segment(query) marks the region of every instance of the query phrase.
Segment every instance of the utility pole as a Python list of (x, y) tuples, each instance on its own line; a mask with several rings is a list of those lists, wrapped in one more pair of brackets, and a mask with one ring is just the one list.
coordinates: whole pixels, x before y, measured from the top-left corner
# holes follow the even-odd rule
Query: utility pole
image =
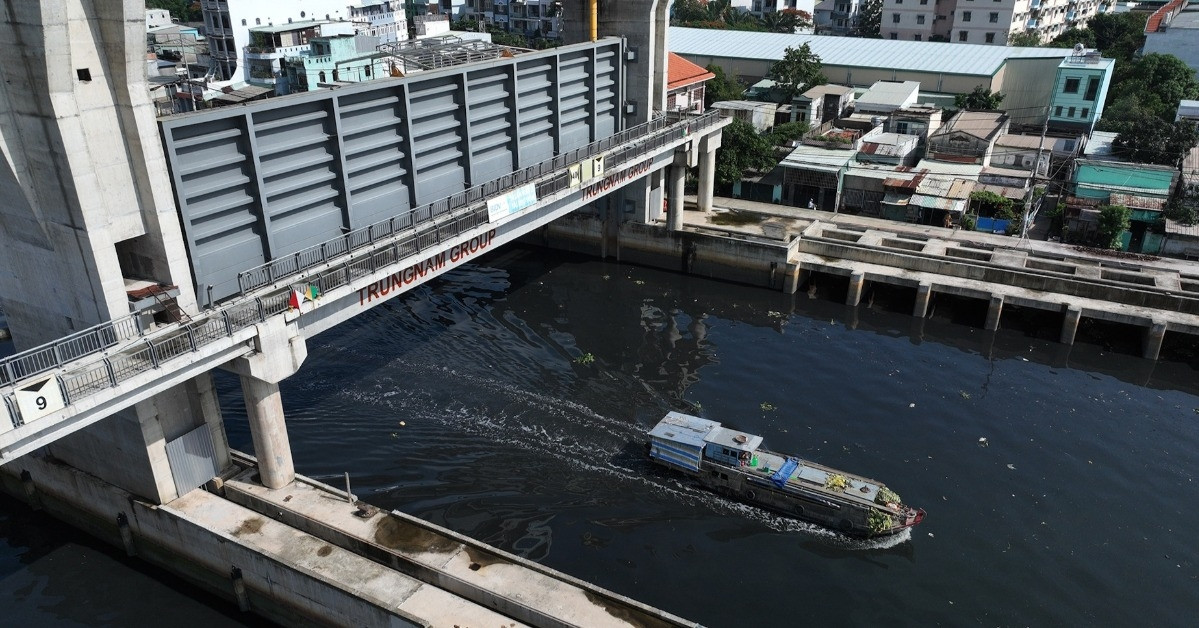
[(1033, 165), (1029, 188), (1026, 193), (1022, 218), (1020, 241), (1022, 242), (1027, 239), (1028, 235), (1030, 212), (1036, 187), (1038, 176), (1038, 171), (1043, 153), (1044, 147), (1044, 141), (1046, 136), (1049, 116), (1049, 109), (1047, 105), (1045, 112), (1045, 119), (1043, 123), (1036, 158)]

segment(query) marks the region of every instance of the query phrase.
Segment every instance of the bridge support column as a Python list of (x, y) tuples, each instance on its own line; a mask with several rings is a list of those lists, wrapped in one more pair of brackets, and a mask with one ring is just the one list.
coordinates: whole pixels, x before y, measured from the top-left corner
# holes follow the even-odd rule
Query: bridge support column
[(716, 150), (721, 146), (721, 134), (712, 134), (702, 138), (700, 145), (700, 157), (698, 187), (698, 209), (702, 212), (710, 212), (713, 207)]
[(988, 307), (987, 316), (983, 327), (988, 331), (994, 331), (998, 329), (1000, 319), (1002, 312), (1004, 301), (1003, 295), (993, 295), (990, 299)]
[(1151, 360), (1158, 360), (1165, 333), (1167, 329), (1167, 323), (1159, 321), (1153, 321), (1152, 325), (1146, 330), (1143, 346), (1143, 358)]
[(676, 156), (675, 161), (670, 167), (669, 175), (670, 179), (670, 186), (668, 194), (668, 229), (673, 232), (682, 230), (684, 223), (683, 219), (684, 203), (684, 189), (686, 170), (685, 157)]
[(242, 375), (241, 382), (261, 482), (266, 488), (277, 489), (290, 484), (295, 478), (294, 467), (281, 399), (279, 385), (252, 377)]
[(1060, 337), (1060, 343), (1068, 345), (1073, 345), (1081, 316), (1081, 308), (1069, 307), (1065, 310)]
[(864, 273), (856, 272), (850, 275), (846, 301), (846, 305), (853, 306), (857, 306), (860, 302), (864, 285)]
[(913, 312), (913, 316), (919, 318), (926, 318), (927, 312), (931, 296), (931, 284), (921, 283), (917, 289)]

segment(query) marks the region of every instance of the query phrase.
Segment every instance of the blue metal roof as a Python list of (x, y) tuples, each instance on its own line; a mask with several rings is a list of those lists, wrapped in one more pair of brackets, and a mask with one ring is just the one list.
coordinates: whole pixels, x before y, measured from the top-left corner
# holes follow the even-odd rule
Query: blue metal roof
[(821, 59), (822, 65), (891, 69), (935, 73), (992, 76), (1011, 58), (1065, 58), (1072, 53), (1071, 49), (996, 46), (992, 45), (857, 38), (806, 34), (786, 34), (669, 27), (668, 48), (676, 54), (776, 61), (782, 59), (788, 46), (798, 47), (806, 43)]
[(650, 431), (650, 436), (687, 445), (696, 448), (702, 448), (705, 443), (705, 438), (714, 430), (720, 427), (720, 423), (713, 421), (676, 412), (670, 412)]

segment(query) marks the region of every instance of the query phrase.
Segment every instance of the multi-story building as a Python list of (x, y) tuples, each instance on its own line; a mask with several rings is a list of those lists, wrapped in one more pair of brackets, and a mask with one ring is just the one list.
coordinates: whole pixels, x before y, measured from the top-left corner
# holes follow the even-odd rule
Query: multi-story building
[(249, 42), (249, 29), (253, 27), (268, 27), (309, 20), (348, 21), (350, 16), (349, 4), (360, 4), (354, 0), (200, 0), (204, 24), (204, 34), (209, 42), (210, 52), (218, 75), (225, 80), (235, 79), (243, 74), (240, 56)]
[(1048, 120), (1049, 127), (1056, 130), (1073, 131), (1090, 134), (1101, 117), (1112, 76), (1115, 60), (1103, 58), (1097, 50), (1087, 50), (1077, 46), (1072, 55), (1065, 58), (1058, 67)]
[(532, 38), (556, 39), (561, 37), (562, 0), (464, 0), (465, 4), (461, 11), (461, 16), (472, 18), (485, 25)]
[(863, 0), (823, 0), (816, 4), (813, 10), (813, 20), (816, 32), (820, 34), (845, 35), (857, 33), (859, 15)]
[(243, 50), (244, 68), (244, 79), (250, 84), (262, 87), (274, 87), (279, 94), (289, 93), (283, 72), (285, 59), (305, 55), (310, 52), (310, 42), (320, 37), (353, 34), (353, 25), (348, 22), (338, 22), (308, 20), (301, 22), (290, 22), (278, 25), (256, 27), (249, 29), (249, 44)]
[(301, 55), (289, 57), (284, 61), (283, 70), (290, 92), (311, 91), (333, 85), (368, 81), (390, 76), (384, 55), (380, 54), (374, 46), (379, 42), (373, 36), (346, 35), (314, 37), (309, 42), (309, 50)]
[(403, 0), (358, 0), (356, 4), (350, 4), (348, 8), (350, 19), (355, 25), (358, 34), (379, 38), (379, 43), (393, 43), (406, 40), (408, 36), (408, 27), (405, 9)]
[[(1107, 10), (1101, 0), (883, 0), (880, 33), (885, 38), (924, 41), (945, 41), (1006, 46), (1012, 36), (1024, 33), (1034, 33), (1043, 44), (1072, 27), (1084, 27), (1092, 16)], [(845, 0), (826, 0), (826, 2), (841, 2)]]
[(810, 15), (814, 13), (816, 0), (752, 0), (749, 8), (749, 12), (760, 17), (766, 14), (790, 9), (804, 12)]

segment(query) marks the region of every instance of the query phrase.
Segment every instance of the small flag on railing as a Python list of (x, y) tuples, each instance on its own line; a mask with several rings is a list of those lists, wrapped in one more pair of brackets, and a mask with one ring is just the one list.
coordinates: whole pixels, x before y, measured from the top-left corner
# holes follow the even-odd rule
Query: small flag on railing
[(320, 291), (318, 286), (314, 284), (310, 284), (307, 288), (305, 294), (306, 300), (313, 301), (315, 302), (320, 296)]
[(303, 297), (300, 291), (294, 288), (293, 288), (289, 296), (288, 305), (289, 309), (300, 309), (300, 307)]

